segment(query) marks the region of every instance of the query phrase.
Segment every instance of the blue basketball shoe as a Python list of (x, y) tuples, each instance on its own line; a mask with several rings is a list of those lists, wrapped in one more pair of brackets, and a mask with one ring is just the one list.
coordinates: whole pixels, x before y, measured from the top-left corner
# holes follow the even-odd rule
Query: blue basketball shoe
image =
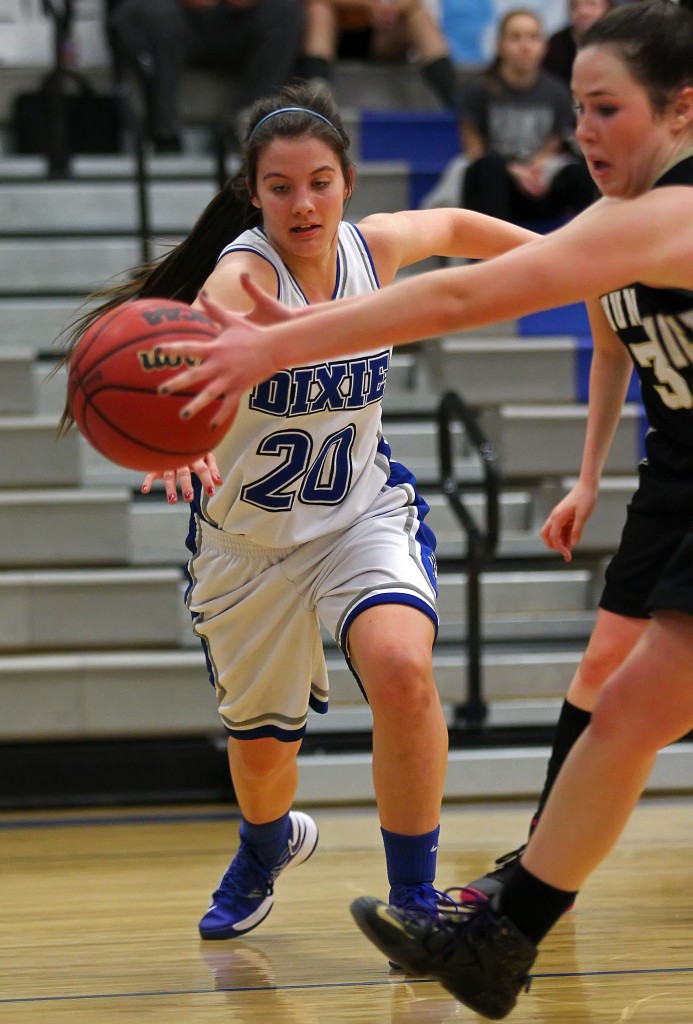
[(400, 884), (392, 885), (389, 895), (389, 904), (407, 912), (422, 913), (434, 919), (442, 913), (458, 913), (462, 906), (446, 892), (438, 891), (431, 883), (422, 883), (414, 885)]
[(245, 934), (259, 925), (270, 913), (274, 900), (274, 884), (281, 871), (305, 862), (316, 849), (318, 841), (318, 829), (314, 820), (305, 813), (292, 811), (289, 816), (292, 830), (284, 854), (273, 866), (269, 868), (260, 861), (252, 847), (242, 840), (237, 853), (214, 894), (209, 908), (199, 923), (199, 931), (203, 939), (229, 939)]

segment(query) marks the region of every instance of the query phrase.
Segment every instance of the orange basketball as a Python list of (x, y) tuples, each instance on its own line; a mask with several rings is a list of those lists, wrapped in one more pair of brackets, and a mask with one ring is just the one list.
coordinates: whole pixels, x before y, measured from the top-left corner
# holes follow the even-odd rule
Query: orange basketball
[(87, 328), (71, 354), (67, 384), (69, 405), (78, 428), (93, 447), (110, 460), (122, 466), (146, 472), (156, 472), (189, 464), (216, 446), (230, 425), (231, 417), (214, 429), (209, 426), (220, 401), (213, 403), (194, 416), (183, 421), (179, 412), (196, 395), (194, 390), (164, 395), (158, 392), (159, 386), (182, 369), (188, 360), (163, 355), (158, 346), (161, 341), (214, 339), (220, 329), (208, 316), (184, 303), (167, 299), (147, 298), (129, 301), (102, 315)]

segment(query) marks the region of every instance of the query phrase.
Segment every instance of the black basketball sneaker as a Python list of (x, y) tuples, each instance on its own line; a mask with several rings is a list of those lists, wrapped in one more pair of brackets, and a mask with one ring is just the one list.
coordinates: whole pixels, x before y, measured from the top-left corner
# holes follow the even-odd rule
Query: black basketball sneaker
[(434, 977), (461, 1002), (475, 1012), (494, 1020), (504, 1018), (516, 1005), (518, 993), (530, 985), (528, 973), (536, 958), (537, 948), (509, 919), (496, 913), (488, 901), (470, 915), (443, 915), (436, 920), (427, 915), (407, 912), (369, 897), (362, 897), (351, 903), (351, 912), (361, 930), (386, 956), (410, 972)]

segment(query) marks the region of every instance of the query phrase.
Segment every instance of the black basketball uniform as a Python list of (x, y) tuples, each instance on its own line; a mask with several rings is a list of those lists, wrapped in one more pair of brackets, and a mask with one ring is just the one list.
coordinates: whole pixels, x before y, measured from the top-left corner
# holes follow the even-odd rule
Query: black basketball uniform
[[(606, 572), (606, 584), (599, 606), (624, 616), (647, 618), (651, 609), (679, 609), (693, 614), (693, 399), (693, 290), (653, 288), (637, 283), (602, 296), (601, 302), (612, 328), (627, 347), (639, 377), (649, 428), (645, 442), (645, 457), (639, 467), (639, 485), (629, 505), (621, 543)], [(667, 170), (655, 183), (654, 188), (676, 185), (693, 186), (693, 156), (688, 156)]]

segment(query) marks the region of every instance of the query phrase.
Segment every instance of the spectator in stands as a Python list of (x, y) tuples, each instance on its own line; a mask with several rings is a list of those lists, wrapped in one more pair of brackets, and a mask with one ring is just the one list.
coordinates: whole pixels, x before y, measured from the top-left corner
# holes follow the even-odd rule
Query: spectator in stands
[(227, 125), (232, 138), (236, 137), (236, 127), (246, 108), (263, 95), (275, 92), (291, 79), (303, 37), (305, 14), (301, 0), (110, 0), (107, 30), (117, 64), (134, 66), (142, 85), (147, 119), (147, 130), (157, 152), (180, 152), (182, 123), (180, 107), (181, 73), (186, 64), (234, 74), (239, 83), (234, 119), (229, 117)]
[(615, 6), (615, 0), (569, 0), (569, 23), (549, 38), (543, 64), (544, 69), (562, 79), (569, 85), (578, 42), (590, 26)]
[(303, 54), (298, 66), (300, 76), (309, 80), (318, 79), (329, 84), (333, 76), (334, 64), (337, 58), (386, 60), (403, 59), (410, 53), (415, 56), (422, 76), (445, 108), (457, 110), (459, 100), (459, 88), (457, 74), (449, 53), (447, 42), (435, 18), (422, 0), (305, 0), (307, 23)]
[(575, 123), (570, 94), (565, 84), (540, 68), (546, 46), (541, 20), (534, 11), (517, 8), (507, 13), (499, 23), (496, 58), (487, 69), (468, 83), (462, 93), (461, 126), (464, 150), (469, 162), (464, 179), (461, 200), (464, 207), (515, 222), (574, 214), (589, 205), (595, 196), (594, 186), (582, 157), (573, 152), (570, 146)]

